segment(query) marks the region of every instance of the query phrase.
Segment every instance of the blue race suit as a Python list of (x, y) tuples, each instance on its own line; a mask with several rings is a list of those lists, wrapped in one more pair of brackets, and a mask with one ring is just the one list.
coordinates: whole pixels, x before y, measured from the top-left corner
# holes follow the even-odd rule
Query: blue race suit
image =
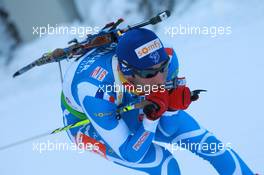
[[(67, 71), (64, 78), (62, 98), (62, 107), (64, 118), (64, 124), (67, 125), (80, 121), (86, 118), (90, 120), (89, 124), (68, 130), (68, 134), (72, 141), (78, 143), (98, 143), (98, 148), (95, 152), (112, 161), (120, 165), (154, 175), (180, 175), (180, 170), (176, 160), (169, 151), (155, 142), (156, 141), (168, 144), (178, 144), (181, 146), (184, 144), (221, 144), (221, 142), (211, 133), (199, 125), (187, 112), (180, 110), (172, 112), (167, 110), (160, 119), (153, 121), (146, 118), (141, 109), (132, 110), (121, 115), (121, 119), (117, 119), (116, 115), (116, 111), (120, 105), (124, 106), (133, 102), (140, 102), (144, 97), (130, 92), (126, 92), (121, 93), (115, 90), (114, 85), (119, 83), (123, 84), (125, 80), (118, 70), (117, 59), (115, 55), (115, 46), (95, 49), (87, 53), (81, 58), (70, 66)], [(211, 163), (218, 173), (222, 175), (251, 175), (253, 173), (237, 154), (231, 149), (226, 148), (213, 150), (194, 149), (186, 147), (192, 152)], [(178, 59), (173, 49), (165, 49), (170, 57), (170, 62), (168, 70), (167, 81), (177, 77), (178, 71)]]

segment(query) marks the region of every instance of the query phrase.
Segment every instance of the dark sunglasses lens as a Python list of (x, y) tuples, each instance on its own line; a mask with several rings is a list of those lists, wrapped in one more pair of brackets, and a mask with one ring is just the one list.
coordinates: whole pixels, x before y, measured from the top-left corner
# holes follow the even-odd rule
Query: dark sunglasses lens
[(153, 69), (144, 70), (138, 71), (135, 70), (134, 72), (138, 75), (143, 78), (151, 78), (155, 76), (160, 72), (162, 73), (165, 72), (166, 68), (167, 70), (168, 64), (169, 61), (167, 61), (163, 63), (159, 68)]
[(135, 71), (136, 74), (143, 78), (151, 78), (157, 75), (158, 71), (148, 70), (144, 70), (136, 72)]
[(150, 72), (144, 76), (146, 77), (144, 78), (151, 78), (157, 75), (158, 74), (158, 70), (157, 72), (150, 73)]

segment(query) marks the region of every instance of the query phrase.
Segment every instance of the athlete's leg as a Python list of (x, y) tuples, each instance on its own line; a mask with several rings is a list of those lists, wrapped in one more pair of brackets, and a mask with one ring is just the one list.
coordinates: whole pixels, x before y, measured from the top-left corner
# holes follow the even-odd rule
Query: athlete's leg
[(124, 161), (123, 160), (114, 158), (112, 161), (118, 164), (129, 168), (148, 173), (150, 175), (180, 175), (180, 170), (177, 162), (171, 153), (160, 146), (153, 143), (144, 157), (140, 162), (136, 163), (132, 163)]
[(177, 112), (168, 112), (161, 118), (156, 135), (155, 140), (162, 142), (176, 144), (180, 146), (184, 147), (208, 161), (209, 161), (218, 172), (219, 174), (228, 175), (235, 174), (242, 175), (252, 175), (253, 173), (237, 154), (231, 149), (227, 148), (223, 148), (224, 144), (217, 139), (213, 134), (209, 132), (205, 129), (199, 126), (199, 124), (187, 113), (183, 111), (179, 111)]
[[(105, 158), (112, 161), (117, 164), (136, 170), (148, 173), (150, 175), (180, 175), (180, 172), (177, 161), (173, 157), (170, 152), (166, 150), (158, 145), (152, 144), (148, 151), (142, 160), (136, 163), (133, 163), (122, 160), (118, 155), (114, 153), (110, 146), (104, 142), (100, 142), (103, 140), (90, 123), (81, 127), (75, 128), (68, 131), (69, 136), (74, 143), (85, 145), (91, 143), (91, 144), (100, 143), (96, 146), (100, 148), (92, 151), (99, 154)], [(80, 120), (68, 112), (67, 109), (62, 108), (64, 112), (64, 124), (67, 125), (80, 121)]]

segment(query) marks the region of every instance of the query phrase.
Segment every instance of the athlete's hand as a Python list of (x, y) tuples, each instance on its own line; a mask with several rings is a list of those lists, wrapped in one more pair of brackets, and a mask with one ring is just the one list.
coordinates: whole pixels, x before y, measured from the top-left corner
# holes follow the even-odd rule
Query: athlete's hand
[(167, 90), (164, 91), (152, 92), (148, 95), (146, 96), (146, 100), (147, 100), (153, 103), (146, 105), (143, 109), (144, 113), (146, 114), (147, 118), (151, 120), (155, 120), (159, 118), (164, 112), (168, 110), (169, 98), (169, 94)]
[(180, 86), (178, 86), (178, 87), (169, 91), (169, 102), (168, 109), (171, 110), (175, 111), (176, 110), (183, 110), (188, 108), (192, 101), (194, 101), (198, 99), (198, 98), (194, 100), (193, 98), (192, 100), (191, 92), (189, 88), (184, 85)]

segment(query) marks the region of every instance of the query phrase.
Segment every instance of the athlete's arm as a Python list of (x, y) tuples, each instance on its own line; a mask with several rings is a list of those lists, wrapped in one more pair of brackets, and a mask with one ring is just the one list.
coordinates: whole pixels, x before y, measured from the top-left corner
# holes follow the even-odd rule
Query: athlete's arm
[(143, 119), (142, 125), (136, 132), (132, 134), (129, 130), (126, 124), (122, 119), (118, 120), (116, 118), (116, 111), (118, 105), (99, 97), (103, 95), (98, 95), (98, 87), (88, 82), (83, 82), (78, 85), (78, 90), (79, 102), (85, 113), (90, 120), (92, 124), (101, 136), (107, 143), (121, 158), (130, 162), (139, 162), (143, 159), (145, 154), (148, 150), (153, 141), (157, 125), (159, 120), (152, 121), (147, 118)]

